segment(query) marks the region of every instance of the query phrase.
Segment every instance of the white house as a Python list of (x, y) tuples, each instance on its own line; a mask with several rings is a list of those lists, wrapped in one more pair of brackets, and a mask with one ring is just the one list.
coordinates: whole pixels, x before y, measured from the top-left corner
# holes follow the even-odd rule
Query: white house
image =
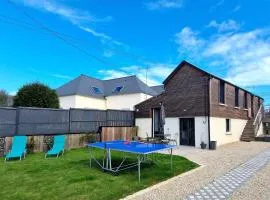
[(80, 76), (67, 83), (60, 87), (56, 89), (60, 102), (60, 107), (64, 109), (75, 108), (101, 109), (103, 110), (108, 109), (129, 110), (133, 110), (135, 105), (151, 97), (155, 96), (159, 94), (163, 91), (163, 86), (158, 86), (150, 87), (145, 84), (135, 76), (131, 76), (107, 80), (101, 80), (84, 75), (80, 75)]

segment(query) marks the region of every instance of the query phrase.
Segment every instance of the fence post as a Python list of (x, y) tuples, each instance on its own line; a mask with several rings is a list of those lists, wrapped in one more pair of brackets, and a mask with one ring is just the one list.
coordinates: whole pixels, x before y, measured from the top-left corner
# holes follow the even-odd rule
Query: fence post
[(5, 137), (0, 137), (0, 157), (3, 157), (5, 152)]
[(104, 111), (106, 112), (106, 126), (108, 126), (108, 114), (109, 110)]
[(20, 120), (20, 107), (17, 107), (16, 110), (16, 120), (15, 124), (16, 122), (15, 129), (15, 135), (18, 135), (19, 126)]
[(69, 110), (69, 130), (68, 128), (70, 134), (71, 132), (71, 107)]
[(132, 117), (133, 119), (132, 120), (133, 126), (136, 126), (136, 120), (135, 115), (135, 111), (132, 112)]

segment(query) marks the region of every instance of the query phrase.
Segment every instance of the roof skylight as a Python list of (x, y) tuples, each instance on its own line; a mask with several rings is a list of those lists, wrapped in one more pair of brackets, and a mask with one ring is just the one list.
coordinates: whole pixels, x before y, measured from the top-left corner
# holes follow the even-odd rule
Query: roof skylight
[(123, 88), (123, 86), (119, 86), (115, 88), (113, 92), (114, 93), (119, 93)]
[(92, 87), (93, 90), (95, 94), (102, 94), (102, 91), (97, 87)]

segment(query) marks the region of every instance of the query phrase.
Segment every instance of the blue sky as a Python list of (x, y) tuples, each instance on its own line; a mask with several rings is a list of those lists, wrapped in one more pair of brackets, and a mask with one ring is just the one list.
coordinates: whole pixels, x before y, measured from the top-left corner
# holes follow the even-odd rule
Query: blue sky
[(145, 81), (146, 68), (148, 71), (147, 83), (151, 85), (160, 84), (173, 69), (184, 59), (206, 70), (245, 88), (265, 98), (270, 104), (270, 27), (269, 0), (248, 1), (244, 0), (196, 0), (128, 0), (90, 0), (1, 0), (0, 5), (0, 71), (0, 88), (14, 94), (23, 84), (35, 81), (43, 82), (54, 88), (56, 88), (80, 74), (84, 74), (103, 79), (113, 78), (135, 74)]

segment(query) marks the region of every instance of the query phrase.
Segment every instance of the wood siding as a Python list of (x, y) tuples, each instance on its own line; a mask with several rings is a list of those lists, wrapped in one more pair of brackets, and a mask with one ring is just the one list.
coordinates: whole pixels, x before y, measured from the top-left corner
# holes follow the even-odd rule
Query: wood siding
[[(238, 87), (225, 81), (225, 104), (221, 105), (219, 102), (219, 87), (220, 79), (199, 69), (188, 64), (183, 64), (180, 68), (167, 78), (164, 86), (165, 92), (158, 96), (149, 99), (135, 106), (136, 109), (135, 114), (135, 118), (151, 118), (153, 108), (160, 107), (161, 102), (164, 104), (166, 117), (183, 117), (206, 116), (208, 115), (209, 97), (210, 99), (210, 116), (215, 117), (243, 119), (248, 119), (249, 117), (256, 117), (259, 108), (258, 101), (258, 97)], [(235, 88), (238, 88), (239, 98), (239, 106), (235, 108)], [(245, 108), (244, 102), (244, 96), (247, 92), (247, 108)], [(251, 108), (251, 98), (253, 98), (253, 108)], [(210, 76), (211, 78), (209, 88), (208, 86)], [(261, 105), (263, 104), (263, 99), (260, 99)], [(255, 115), (251, 116), (252, 110)]]
[[(232, 118), (241, 119), (248, 119), (251, 114), (251, 109), (253, 109), (254, 116), (252, 117), (255, 117), (259, 109), (258, 101), (258, 97), (254, 96), (249, 93), (247, 93), (247, 109), (245, 108), (244, 103), (244, 95), (246, 91), (243, 90), (239, 88), (239, 106), (235, 108), (235, 86), (231, 85), (232, 84), (225, 83), (225, 103), (224, 105), (219, 103), (219, 88), (220, 80), (212, 77), (211, 82), (211, 92), (210, 90), (211, 96), (211, 113), (210, 115), (214, 117)], [(251, 108), (251, 98), (253, 98), (253, 108)], [(261, 98), (261, 103), (262, 105), (263, 101)]]
[(210, 89), (211, 97), (210, 115), (214, 117), (232, 118), (243, 119), (247, 119), (248, 117), (248, 113), (247, 109), (244, 108), (244, 91), (240, 89), (239, 90), (239, 106), (237, 109), (235, 106), (235, 87), (229, 84), (225, 83), (225, 104), (220, 104), (219, 99), (219, 88), (220, 80), (216, 79), (217, 78), (212, 78), (211, 81), (210, 85), (211, 85)]
[(177, 117), (200, 116), (204, 116), (208, 115), (208, 76), (202, 72), (199, 71), (187, 65), (183, 65), (178, 71), (165, 85), (165, 92), (159, 96), (151, 98), (141, 103), (136, 106), (135, 117), (138, 118), (142, 118), (151, 117), (152, 108), (159, 107), (161, 102), (164, 104), (165, 109), (166, 117)]
[(135, 118), (152, 118), (152, 109), (155, 108), (162, 106), (159, 104), (162, 102), (164, 102), (164, 93), (161, 94), (155, 97), (153, 97), (135, 106)]
[(183, 65), (177, 72), (167, 83), (165, 86), (165, 100), (164, 104), (165, 108), (165, 112), (167, 117), (178, 117), (201, 116), (208, 116), (208, 76), (202, 72), (199, 71), (187, 65)]

